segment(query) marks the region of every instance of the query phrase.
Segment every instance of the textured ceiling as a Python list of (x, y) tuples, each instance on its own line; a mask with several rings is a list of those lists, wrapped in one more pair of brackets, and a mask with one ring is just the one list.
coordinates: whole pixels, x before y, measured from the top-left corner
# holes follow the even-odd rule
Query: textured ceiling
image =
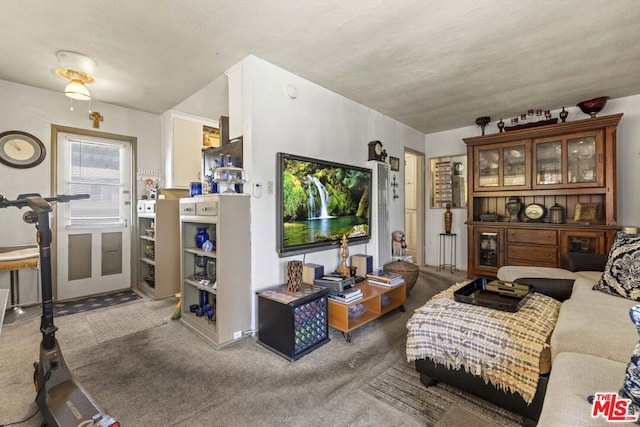
[(540, 0), (536, 1), (486, 0), (348, 0), (246, 0), (224, 1), (198, 0), (112, 0), (100, 2), (81, 0), (25, 0), (3, 1), (0, 10), (0, 79), (61, 92), (66, 82), (55, 75), (57, 50), (71, 50), (95, 59), (97, 82), (89, 86), (94, 99), (158, 114), (170, 109), (220, 76), (227, 69), (250, 53), (424, 132), (429, 133), (473, 124), (476, 117), (508, 118), (530, 109), (556, 109), (604, 94), (615, 98), (640, 93), (640, 6), (636, 0)]

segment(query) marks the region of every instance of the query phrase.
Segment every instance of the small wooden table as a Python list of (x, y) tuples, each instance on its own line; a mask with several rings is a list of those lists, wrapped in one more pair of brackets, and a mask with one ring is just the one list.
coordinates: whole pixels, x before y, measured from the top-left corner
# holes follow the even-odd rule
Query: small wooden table
[[(348, 342), (351, 342), (352, 335), (352, 331), (376, 319), (385, 314), (397, 309), (404, 312), (404, 304), (406, 300), (406, 281), (394, 287), (372, 284), (365, 280), (355, 285), (363, 292), (363, 297), (347, 304), (336, 301), (329, 298), (328, 312), (329, 318), (329, 326), (341, 331)], [(366, 311), (356, 318), (349, 318), (349, 308), (357, 305), (362, 304)], [(388, 303), (383, 305), (383, 295), (388, 296)]]
[(38, 306), (33, 310), (25, 310), (21, 305), (20, 297), (19, 274), (19, 269), (36, 269), (39, 265), (39, 250), (38, 246), (32, 245), (21, 245), (17, 246), (0, 247), (0, 271), (10, 271), (10, 304), (9, 309), (6, 309), (6, 315), (3, 319), (4, 323), (9, 323), (19, 320), (34, 317), (38, 314)]

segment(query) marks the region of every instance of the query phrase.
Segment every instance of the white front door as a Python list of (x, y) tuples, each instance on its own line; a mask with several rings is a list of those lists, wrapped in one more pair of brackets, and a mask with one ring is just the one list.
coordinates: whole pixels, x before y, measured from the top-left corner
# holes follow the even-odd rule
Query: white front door
[(55, 246), (56, 254), (57, 287), (56, 300), (63, 300), (131, 288), (131, 202), (130, 191), (132, 179), (131, 142), (69, 133), (59, 132), (57, 136), (57, 194), (91, 194), (89, 199), (56, 204), (56, 231)]

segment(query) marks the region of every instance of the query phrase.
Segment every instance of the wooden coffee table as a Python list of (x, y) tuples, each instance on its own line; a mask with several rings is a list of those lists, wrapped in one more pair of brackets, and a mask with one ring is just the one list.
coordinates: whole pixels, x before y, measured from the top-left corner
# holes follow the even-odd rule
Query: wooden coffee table
[[(341, 331), (348, 342), (351, 342), (352, 335), (352, 331), (376, 319), (385, 314), (397, 309), (404, 312), (404, 304), (406, 300), (406, 283), (404, 282), (394, 287), (372, 284), (365, 280), (355, 285), (363, 292), (363, 297), (347, 304), (336, 301), (329, 298), (328, 313), (329, 318), (328, 320), (329, 326)], [(357, 318), (353, 319), (349, 317), (349, 308), (361, 303), (366, 311)], [(388, 304), (382, 305), (382, 295), (388, 296)]]

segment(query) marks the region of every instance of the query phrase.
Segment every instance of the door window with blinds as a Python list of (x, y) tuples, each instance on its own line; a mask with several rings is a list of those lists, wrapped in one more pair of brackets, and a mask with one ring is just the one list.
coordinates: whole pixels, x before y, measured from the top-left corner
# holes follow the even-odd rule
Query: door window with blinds
[(107, 144), (68, 138), (69, 164), (67, 190), (68, 194), (90, 194), (90, 198), (77, 201), (69, 205), (69, 214), (66, 220), (68, 226), (107, 225), (126, 225), (126, 215), (122, 210), (126, 205), (123, 201), (123, 193), (124, 183), (127, 177), (123, 176), (123, 163), (125, 159), (124, 145), (116, 143)]

